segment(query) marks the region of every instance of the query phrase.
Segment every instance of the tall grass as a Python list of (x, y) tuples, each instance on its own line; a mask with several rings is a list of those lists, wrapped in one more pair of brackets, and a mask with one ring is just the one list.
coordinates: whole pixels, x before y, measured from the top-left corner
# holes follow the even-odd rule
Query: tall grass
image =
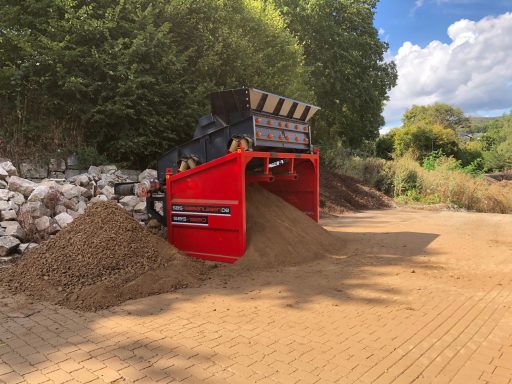
[(393, 197), (404, 202), (416, 202), (425, 204), (440, 203), (451, 204), (461, 208), (479, 212), (500, 213), (512, 214), (512, 182), (492, 182), (482, 175), (471, 175), (460, 169), (455, 160), (448, 158), (439, 159), (436, 163), (435, 169), (427, 170), (412, 158), (405, 157), (390, 161), (355, 154), (340, 147), (334, 148), (323, 148), (322, 157), (324, 165), (340, 173), (357, 178)]
[(387, 164), (385, 173), (388, 184), (393, 186), (393, 196), (426, 203), (445, 203), (454, 204), (459, 207), (479, 212), (504, 213), (512, 213), (512, 183), (505, 183), (491, 182), (483, 176), (475, 176), (453, 169), (453, 160), (447, 159), (434, 170), (426, 170), (413, 160), (408, 158), (401, 158)]

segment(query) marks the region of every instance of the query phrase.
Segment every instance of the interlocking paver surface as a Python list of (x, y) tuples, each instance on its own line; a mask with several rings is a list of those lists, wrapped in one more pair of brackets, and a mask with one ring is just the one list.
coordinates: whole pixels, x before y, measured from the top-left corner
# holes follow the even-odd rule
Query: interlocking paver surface
[(48, 304), (34, 303), (2, 293), (0, 312), (0, 383), (163, 383), (172, 382), (197, 383), (512, 383), (512, 216), (446, 212), (398, 210), (376, 211), (323, 220), (323, 225), (339, 237), (343, 247), (324, 260), (299, 266), (240, 274), (221, 268), (201, 287), (128, 302), (119, 307), (96, 313), (82, 313)]

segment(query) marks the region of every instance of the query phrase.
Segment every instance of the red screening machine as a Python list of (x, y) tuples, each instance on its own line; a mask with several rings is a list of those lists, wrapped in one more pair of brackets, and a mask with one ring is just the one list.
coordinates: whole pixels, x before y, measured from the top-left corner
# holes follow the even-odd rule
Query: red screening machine
[[(257, 183), (305, 213), (315, 221), (319, 220), (319, 153), (311, 144), (311, 130), (309, 122), (319, 108), (308, 104), (254, 89), (243, 88), (211, 94), (212, 113), (199, 120), (193, 140), (169, 151), (158, 162), (158, 180), (148, 180), (136, 185), (124, 183), (115, 186), (116, 195), (131, 194), (135, 191), (146, 196), (148, 213), (167, 227), (169, 242), (192, 257), (232, 263), (244, 255), (246, 248), (246, 186), (251, 183)], [(157, 209), (158, 203), (163, 207), (163, 213)]]

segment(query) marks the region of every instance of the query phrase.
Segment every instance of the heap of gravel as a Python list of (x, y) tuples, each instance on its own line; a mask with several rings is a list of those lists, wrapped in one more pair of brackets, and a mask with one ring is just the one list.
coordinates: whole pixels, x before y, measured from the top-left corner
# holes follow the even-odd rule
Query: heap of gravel
[(234, 266), (246, 269), (261, 269), (294, 265), (317, 260), (328, 254), (332, 254), (339, 246), (337, 239), (321, 226), (305, 214), (276, 195), (259, 186), (249, 186), (246, 190), (247, 214), (247, 247), (245, 255), (236, 262)]
[(56, 235), (24, 255), (18, 263), (0, 272), (0, 283), (15, 293), (24, 293), (33, 298), (58, 303), (74, 309), (96, 310), (108, 307), (130, 299), (169, 291), (198, 283), (203, 277), (203, 264), (183, 255), (164, 240), (152, 234), (141, 226), (129, 213), (112, 201), (94, 203), (86, 209), (84, 213)]

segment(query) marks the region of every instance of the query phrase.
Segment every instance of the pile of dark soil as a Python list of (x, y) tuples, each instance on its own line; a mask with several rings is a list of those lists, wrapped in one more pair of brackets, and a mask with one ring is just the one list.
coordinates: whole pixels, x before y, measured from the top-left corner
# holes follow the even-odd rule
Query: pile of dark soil
[(326, 216), (335, 215), (362, 210), (390, 208), (394, 206), (393, 200), (389, 197), (373, 188), (365, 184), (361, 181), (352, 177), (339, 174), (322, 167), (320, 174), (320, 204), (321, 214)]
[(147, 231), (123, 209), (113, 202), (99, 202), (88, 207), (84, 213), (55, 236), (23, 256), (19, 262), (10, 268), (2, 270), (0, 274), (0, 283), (15, 293), (24, 293), (33, 298), (56, 303), (75, 309), (96, 310), (115, 305), (126, 300), (174, 290), (183, 287), (196, 284), (203, 278), (204, 264), (183, 255), (164, 240)]
[(247, 247), (246, 254), (236, 262), (235, 267), (246, 269), (256, 269), (289, 266), (319, 259), (332, 252), (338, 246), (335, 237), (305, 214), (272, 193), (259, 186), (249, 186), (246, 191), (247, 213)]

